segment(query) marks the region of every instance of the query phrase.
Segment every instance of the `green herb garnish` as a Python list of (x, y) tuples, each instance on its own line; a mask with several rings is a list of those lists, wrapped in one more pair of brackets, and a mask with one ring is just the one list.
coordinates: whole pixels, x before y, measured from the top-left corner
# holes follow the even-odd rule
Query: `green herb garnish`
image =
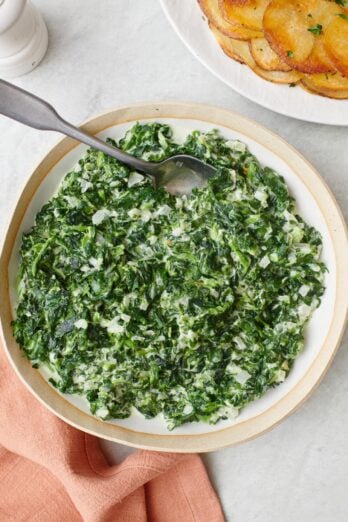
[(312, 33), (317, 36), (321, 34), (322, 34), (322, 26), (321, 24), (317, 24), (308, 28), (308, 31)]

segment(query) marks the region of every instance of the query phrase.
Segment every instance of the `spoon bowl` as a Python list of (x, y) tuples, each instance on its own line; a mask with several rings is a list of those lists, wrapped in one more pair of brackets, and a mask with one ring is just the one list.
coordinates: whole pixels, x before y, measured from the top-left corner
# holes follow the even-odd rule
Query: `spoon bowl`
[(216, 169), (200, 160), (188, 155), (176, 155), (157, 164), (152, 162), (151, 176), (153, 176), (154, 182), (156, 188), (162, 187), (168, 192), (174, 195), (188, 195), (196, 188), (202, 188), (207, 185), (209, 179), (216, 174)]

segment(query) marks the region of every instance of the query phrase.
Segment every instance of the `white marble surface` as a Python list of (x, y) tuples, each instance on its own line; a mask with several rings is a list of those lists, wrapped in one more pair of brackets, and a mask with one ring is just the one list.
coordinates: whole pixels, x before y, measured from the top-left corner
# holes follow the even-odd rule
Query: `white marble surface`
[[(16, 79), (15, 83), (47, 99), (70, 121), (77, 123), (100, 111), (119, 105), (148, 100), (185, 100), (208, 103), (230, 108), (254, 119), (278, 133), (299, 150), (315, 165), (330, 186), (346, 216), (348, 212), (348, 128), (330, 127), (305, 123), (283, 117), (261, 108), (238, 95), (221, 83), (196, 62), (171, 29), (156, 0), (81, 0), (53, 2), (35, 0), (46, 18), (50, 39), (48, 53), (42, 65), (26, 76)], [(268, 434), (246, 444), (204, 456), (211, 478), (220, 496), (227, 520), (242, 522), (346, 522), (348, 518), (348, 359), (347, 337), (321, 386), (302, 408)], [(34, 166), (57, 140), (58, 135), (36, 131), (1, 117), (0, 122), (0, 235), (2, 239), (13, 208), (23, 186)], [(108, 443), (104, 446), (112, 460), (122, 458), (124, 451), (119, 447)]]

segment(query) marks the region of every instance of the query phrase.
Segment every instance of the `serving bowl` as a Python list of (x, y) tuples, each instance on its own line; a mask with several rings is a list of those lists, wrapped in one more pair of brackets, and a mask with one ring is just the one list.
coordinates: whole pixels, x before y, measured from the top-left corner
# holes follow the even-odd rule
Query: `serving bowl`
[(100, 437), (128, 445), (153, 450), (181, 452), (212, 451), (256, 437), (276, 424), (296, 409), (316, 387), (328, 368), (338, 348), (345, 324), (348, 301), (348, 251), (345, 224), (334, 198), (320, 176), (304, 158), (278, 136), (237, 114), (214, 107), (181, 103), (150, 103), (115, 109), (88, 120), (82, 127), (88, 132), (104, 138), (108, 136), (118, 139), (137, 121), (158, 121), (172, 125), (177, 140), (181, 140), (194, 129), (206, 130), (217, 128), (225, 138), (242, 140), (263, 164), (271, 167), (284, 177), (291, 193), (296, 198), (299, 215), (321, 232), (323, 243), (322, 259), (327, 264), (326, 288), (321, 305), (315, 313), (306, 329), (305, 347), (285, 382), (270, 390), (261, 398), (244, 409), (236, 419), (221, 421), (213, 426), (200, 422), (190, 423), (169, 432), (161, 416), (148, 420), (135, 411), (128, 419), (104, 421), (90, 415), (86, 399), (61, 394), (49, 384), (47, 372), (33, 369), (13, 338), (11, 324), (15, 312), (16, 300), (15, 280), (19, 259), (19, 250), (22, 233), (33, 225), (36, 214), (54, 193), (65, 173), (73, 169), (86, 148), (69, 138), (62, 139), (44, 158), (33, 172), (23, 190), (11, 219), (0, 258), (0, 279), (1, 283), (0, 318), (4, 348), (17, 374), (37, 399), (58, 416), (75, 427)]

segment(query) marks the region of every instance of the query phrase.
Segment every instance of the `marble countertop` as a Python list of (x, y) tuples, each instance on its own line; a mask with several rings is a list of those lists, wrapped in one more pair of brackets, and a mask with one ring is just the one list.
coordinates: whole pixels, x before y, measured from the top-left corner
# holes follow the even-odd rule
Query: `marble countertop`
[[(49, 49), (43, 63), (30, 74), (17, 79), (15, 83), (49, 100), (68, 121), (78, 123), (98, 112), (119, 105), (148, 100), (182, 100), (213, 104), (234, 110), (255, 120), (279, 134), (300, 151), (319, 171), (335, 195), (346, 218), (348, 213), (348, 128), (331, 127), (296, 121), (261, 108), (237, 94), (214, 77), (195, 60), (174, 33), (156, 0), (104, 0), (98, 3), (93, 0), (56, 1), (34, 0), (46, 19), (49, 32)], [(267, 434), (248, 443), (204, 456), (208, 471), (222, 502), (227, 521), (246, 522), (346, 522), (348, 518), (348, 357), (348, 341), (347, 336), (324, 381), (311, 398), (293, 415)], [(7, 223), (24, 184), (36, 164), (57, 140), (59, 136), (53, 133), (42, 133), (0, 117), (0, 170), (1, 174), (0, 205), (0, 239), (4, 234)], [(104, 443), (104, 448), (112, 462), (121, 459), (129, 450), (112, 443)]]

